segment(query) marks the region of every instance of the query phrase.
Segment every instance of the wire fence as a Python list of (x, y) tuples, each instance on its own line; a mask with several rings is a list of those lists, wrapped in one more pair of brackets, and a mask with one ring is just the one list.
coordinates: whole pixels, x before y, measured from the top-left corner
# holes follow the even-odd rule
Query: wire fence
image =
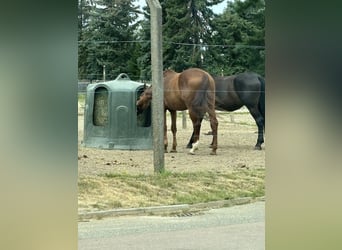
[[(196, 43), (184, 43), (168, 41), (163, 41), (164, 44), (185, 45), (183, 46), (196, 46), (205, 48), (206, 47), (212, 47), (233, 48), (241, 48), (260, 49), (265, 49), (265, 45), (258, 45), (238, 44), (216, 44)], [(127, 43), (149, 43), (152, 41), (148, 40), (124, 40), (120, 41), (112, 40), (101, 40), (97, 41), (93, 40), (88, 40), (90, 41), (78, 41), (78, 44), (106, 44)]]

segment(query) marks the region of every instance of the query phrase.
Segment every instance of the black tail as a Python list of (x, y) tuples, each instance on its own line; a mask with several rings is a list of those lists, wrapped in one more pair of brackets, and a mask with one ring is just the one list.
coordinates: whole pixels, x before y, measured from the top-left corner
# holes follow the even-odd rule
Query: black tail
[(259, 76), (258, 77), (258, 78), (261, 84), (261, 93), (259, 99), (259, 110), (263, 117), (264, 123), (264, 129), (265, 127), (265, 81), (263, 77)]

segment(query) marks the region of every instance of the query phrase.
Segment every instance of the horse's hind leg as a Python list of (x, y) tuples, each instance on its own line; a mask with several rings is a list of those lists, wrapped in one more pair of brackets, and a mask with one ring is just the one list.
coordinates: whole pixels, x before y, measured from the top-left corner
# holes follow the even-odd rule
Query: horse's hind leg
[(254, 119), (258, 128), (258, 135), (257, 142), (255, 146), (256, 151), (257, 150), (261, 150), (262, 148), (261, 146), (264, 142), (264, 119), (262, 115), (259, 111), (257, 107), (247, 107)]
[(200, 133), (201, 123), (203, 119), (203, 115), (198, 114), (189, 109), (189, 114), (193, 124), (193, 133), (189, 143), (192, 141), (192, 147), (190, 151), (189, 152), (190, 154), (194, 154), (194, 151), (198, 149), (199, 141), (199, 137)]
[(192, 145), (194, 141), (194, 133), (192, 133), (192, 135), (187, 145), (188, 146), (186, 147), (191, 149), (192, 147)]
[(216, 155), (217, 145), (217, 135), (218, 125), (218, 121), (216, 117), (216, 114), (214, 109), (208, 111), (209, 116), (210, 124), (212, 131), (212, 133), (213, 137), (212, 142), (210, 146), (211, 146), (212, 150), (211, 154), (214, 155)]
[(173, 139), (172, 148), (170, 152), (177, 152), (176, 148), (177, 146), (177, 138), (176, 140), (177, 126), (176, 122), (177, 116), (177, 111), (170, 111), (171, 117), (171, 130), (173, 135)]

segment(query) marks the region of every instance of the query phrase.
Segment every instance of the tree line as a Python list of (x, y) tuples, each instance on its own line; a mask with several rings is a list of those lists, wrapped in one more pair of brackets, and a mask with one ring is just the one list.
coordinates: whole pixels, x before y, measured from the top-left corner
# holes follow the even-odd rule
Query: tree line
[[(163, 63), (164, 68), (171, 68), (179, 72), (190, 67), (199, 67), (214, 75), (229, 75), (245, 71), (253, 71), (263, 75), (265, 70), (265, 30), (264, 26), (265, 0), (242, 0), (228, 1), (227, 5), (222, 14), (215, 14), (211, 8), (214, 5), (223, 2), (223, 0), (159, 0), (162, 7)], [(147, 81), (151, 79), (151, 72), (150, 15), (148, 5), (141, 10), (135, 1), (127, 0), (78, 0), (78, 79), (91, 80), (102, 79), (103, 71), (105, 66), (107, 80), (114, 79), (121, 73), (127, 73), (134, 80)]]

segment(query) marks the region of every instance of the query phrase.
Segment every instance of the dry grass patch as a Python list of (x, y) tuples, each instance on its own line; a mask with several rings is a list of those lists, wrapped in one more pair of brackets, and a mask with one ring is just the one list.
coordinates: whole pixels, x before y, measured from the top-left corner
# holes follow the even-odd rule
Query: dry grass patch
[(84, 210), (99, 210), (119, 208), (145, 207), (150, 206), (180, 204), (189, 204), (242, 197), (260, 197), (265, 195), (264, 179), (265, 175), (265, 169), (261, 167), (253, 169), (235, 169), (228, 173), (222, 173), (210, 171), (206, 172), (180, 173), (174, 173), (168, 172), (161, 174), (143, 175), (145, 174), (126, 174), (108, 173), (103, 175), (87, 177), (80, 177), (78, 185), (79, 189), (79, 209)]

